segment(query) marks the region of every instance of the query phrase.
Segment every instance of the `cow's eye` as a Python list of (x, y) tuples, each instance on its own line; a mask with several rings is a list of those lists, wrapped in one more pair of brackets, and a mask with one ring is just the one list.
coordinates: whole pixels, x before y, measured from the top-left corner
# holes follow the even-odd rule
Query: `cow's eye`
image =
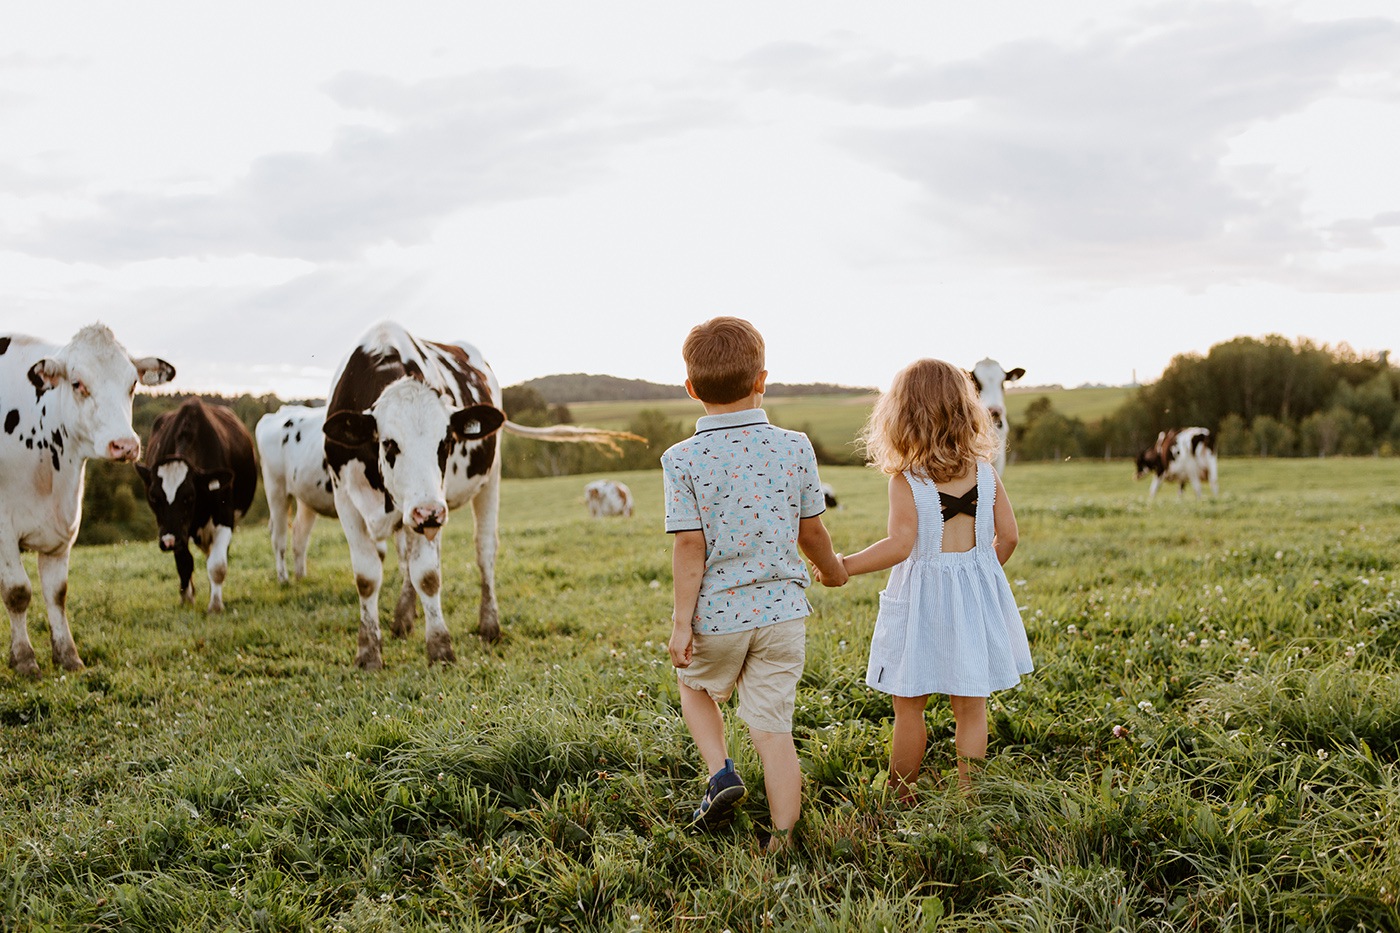
[(75, 393), (81, 398), (85, 398), (89, 396), (89, 391), (85, 383), (81, 380), (74, 380), (72, 383), (72, 387)]

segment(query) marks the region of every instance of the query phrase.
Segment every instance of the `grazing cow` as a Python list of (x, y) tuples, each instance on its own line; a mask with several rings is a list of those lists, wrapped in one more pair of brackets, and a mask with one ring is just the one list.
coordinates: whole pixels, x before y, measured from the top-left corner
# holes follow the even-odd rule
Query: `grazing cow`
[(633, 497), (629, 487), (620, 482), (609, 480), (596, 480), (585, 485), (585, 499), (590, 515), (594, 518), (617, 516), (630, 517), (633, 509)]
[[(638, 439), (635, 435), (562, 425), (545, 428), (526, 428), (505, 420), (498, 381), (478, 350), (469, 344), (420, 341), (396, 324), (385, 322), (371, 328), (339, 367), (332, 384), (324, 431), (337, 513), (347, 537), (360, 600), (360, 625), (356, 664), (369, 670), (382, 667), (378, 598), (382, 577), (382, 543), (402, 528), (401, 567), (423, 605), (428, 662), (456, 660), (441, 609), (440, 531), (452, 510), (471, 502), (474, 511), (476, 556), (480, 574), (479, 634), (490, 641), (500, 637), (494, 581), (500, 482), (497, 430), (552, 441), (585, 441), (613, 445), (617, 439)], [(392, 623), (395, 635), (408, 634), (414, 617), (401, 599)]]
[(1198, 499), (1202, 496), (1201, 483), (1203, 479), (1209, 482), (1213, 495), (1218, 495), (1218, 461), (1215, 449), (1216, 437), (1209, 429), (1201, 427), (1189, 427), (1160, 432), (1154, 445), (1139, 453), (1136, 463), (1136, 479), (1149, 473), (1153, 475), (1149, 497), (1153, 499), (1163, 481), (1179, 483), (1178, 496), (1182, 496), (1187, 482), (1191, 483)]
[(263, 415), (254, 429), (262, 475), (264, 492), (269, 508), (269, 527), (278, 580), (283, 583), (289, 581), (285, 553), (291, 500), (296, 502), (296, 514), (291, 526), (293, 556), (296, 579), (306, 577), (306, 555), (311, 532), (318, 515), (336, 516), (332, 477), (326, 457), (323, 431), (326, 415), (325, 407), (284, 405), (278, 411)]
[(1025, 370), (1019, 367), (1007, 372), (998, 362), (986, 357), (977, 363), (969, 372), (983, 404), (989, 413), (998, 441), (998, 448), (993, 465), (998, 474), (1003, 473), (1006, 465), (1006, 449), (1009, 430), (1004, 389), (1004, 383), (1018, 380), (1024, 376)]
[(133, 462), (140, 454), (140, 442), (130, 422), (135, 384), (160, 385), (173, 378), (175, 369), (159, 358), (132, 359), (106, 326), (95, 324), (80, 330), (66, 346), (56, 346), (25, 335), (0, 335), (0, 553), (0, 590), (11, 621), (10, 666), (22, 675), (38, 677), (39, 672), (27, 630), (27, 611), (31, 598), (30, 583), (19, 553), (24, 550), (35, 551), (46, 604), (54, 662), (70, 672), (84, 668), (71, 635), (66, 609), (69, 554), (79, 530), (86, 458)]
[(830, 484), (822, 483), (820, 488), (823, 495), (825, 507), (829, 509), (838, 507), (838, 501), (833, 488)]
[(187, 603), (194, 603), (193, 558), (188, 547), (191, 537), (205, 554), (210, 585), (209, 612), (223, 612), (222, 588), (228, 571), (228, 549), (235, 526), (254, 500), (257, 475), (252, 436), (232, 410), (191, 398), (173, 411), (162, 413), (153, 424), (144, 464), (136, 467), (146, 489), (147, 501), (157, 520), (159, 549), (174, 553), (181, 597)]

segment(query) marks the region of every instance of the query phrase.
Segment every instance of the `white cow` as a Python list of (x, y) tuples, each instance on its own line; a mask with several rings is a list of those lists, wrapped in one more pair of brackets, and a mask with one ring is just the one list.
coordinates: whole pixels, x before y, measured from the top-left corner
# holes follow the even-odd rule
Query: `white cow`
[[(385, 322), (371, 328), (342, 363), (333, 381), (323, 430), (337, 513), (348, 541), (360, 602), (360, 624), (356, 664), (369, 670), (383, 667), (378, 602), (387, 537), (402, 532), (399, 563), (407, 586), (411, 586), (422, 603), (429, 663), (456, 659), (441, 605), (440, 531), (452, 511), (470, 503), (474, 512), (476, 553), (481, 585), (478, 632), (491, 641), (500, 635), (494, 575), (496, 555), (501, 467), (497, 449), (499, 430), (548, 441), (586, 441), (614, 445), (617, 439), (644, 440), (632, 434), (564, 425), (534, 429), (506, 421), (497, 379), (479, 351), (466, 342), (443, 343), (418, 339), (397, 324)], [(413, 618), (401, 598), (392, 623), (395, 634), (407, 634)]]
[(595, 480), (585, 485), (585, 500), (591, 516), (597, 518), (616, 516), (630, 517), (633, 509), (633, 497), (629, 487), (619, 481), (605, 480)]
[(986, 358), (977, 363), (969, 373), (978, 391), (980, 399), (988, 411), (998, 440), (998, 450), (993, 464), (998, 474), (1003, 473), (1006, 465), (1006, 448), (1009, 431), (1004, 388), (1004, 383), (1018, 380), (1024, 376), (1025, 370), (1020, 367), (1007, 371), (994, 359)]
[(310, 535), (318, 515), (336, 516), (332, 477), (325, 457), (323, 427), (326, 415), (325, 407), (284, 405), (277, 411), (264, 415), (256, 425), (255, 434), (262, 474), (264, 491), (269, 507), (269, 527), (278, 580), (286, 584), (288, 575), (285, 553), (291, 501), (296, 502), (296, 514), (291, 523), (292, 550), (296, 579), (306, 577), (306, 556)]
[(1215, 450), (1215, 436), (1209, 429), (1202, 427), (1189, 427), (1160, 432), (1155, 443), (1138, 454), (1136, 465), (1136, 478), (1152, 473), (1149, 499), (1154, 498), (1163, 481), (1179, 483), (1178, 496), (1183, 495), (1186, 483), (1191, 484), (1198, 499), (1202, 497), (1202, 480), (1208, 481), (1213, 495), (1218, 495), (1218, 460)]
[(34, 550), (45, 599), (54, 662), (70, 672), (84, 667), (74, 644), (66, 612), (69, 555), (79, 530), (86, 459), (93, 458), (129, 462), (137, 460), (141, 444), (131, 424), (132, 400), (137, 383), (157, 385), (170, 381), (175, 371), (169, 363), (157, 358), (132, 359), (107, 327), (96, 323), (80, 330), (67, 345), (60, 346), (22, 335), (0, 335), (0, 551), (0, 591), (11, 620), (10, 666), (23, 676), (40, 676), (27, 628), (27, 611), (31, 598), (30, 582), (19, 553)]

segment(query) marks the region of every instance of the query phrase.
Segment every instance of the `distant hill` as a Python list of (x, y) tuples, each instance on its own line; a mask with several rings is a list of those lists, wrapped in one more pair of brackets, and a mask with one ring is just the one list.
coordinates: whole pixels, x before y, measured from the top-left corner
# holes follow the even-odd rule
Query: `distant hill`
[[(523, 382), (520, 386), (536, 390), (550, 405), (605, 401), (670, 400), (688, 398), (683, 386), (659, 384), (638, 379), (626, 379), (612, 376), (576, 373), (545, 376)], [(774, 397), (791, 397), (821, 395), (866, 395), (876, 390), (866, 387), (850, 387), (823, 383), (805, 384), (789, 384), (773, 383), (768, 386), (768, 395)]]

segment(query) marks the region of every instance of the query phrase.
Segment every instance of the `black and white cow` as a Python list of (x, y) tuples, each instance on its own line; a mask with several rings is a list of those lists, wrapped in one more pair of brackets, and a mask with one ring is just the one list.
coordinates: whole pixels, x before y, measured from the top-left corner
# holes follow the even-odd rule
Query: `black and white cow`
[(228, 550), (235, 527), (254, 500), (257, 477), (252, 436), (231, 409), (190, 398), (177, 409), (160, 414), (153, 424), (144, 464), (135, 466), (146, 488), (147, 501), (157, 520), (159, 549), (173, 552), (183, 601), (194, 603), (193, 558), (188, 547), (191, 537), (205, 555), (210, 585), (209, 612), (220, 612), (224, 609), (222, 590), (228, 571)]
[(1152, 446), (1140, 452), (1136, 461), (1136, 479), (1152, 473), (1149, 499), (1154, 498), (1163, 481), (1179, 483), (1178, 496), (1182, 495), (1188, 482), (1192, 485), (1197, 498), (1202, 496), (1202, 480), (1208, 481), (1213, 495), (1218, 495), (1218, 460), (1215, 449), (1216, 439), (1212, 431), (1203, 427), (1188, 427), (1160, 432), (1156, 441)]
[(310, 535), (318, 515), (336, 517), (333, 481), (325, 453), (324, 426), (327, 408), (285, 404), (278, 411), (263, 415), (254, 430), (263, 482), (263, 489), (269, 508), (269, 527), (278, 580), (283, 583), (289, 581), (285, 554), (291, 501), (296, 503), (295, 518), (290, 522), (295, 577), (302, 580), (307, 574), (306, 557)]
[(135, 384), (158, 385), (170, 381), (175, 371), (169, 363), (155, 357), (132, 359), (106, 326), (95, 324), (81, 329), (67, 345), (59, 346), (23, 335), (0, 335), (0, 531), (0, 590), (11, 621), (10, 666), (20, 674), (37, 677), (39, 673), (27, 630), (27, 611), (31, 598), (30, 583), (19, 553), (34, 550), (46, 603), (54, 662), (70, 672), (84, 668), (71, 635), (66, 609), (69, 554), (79, 530), (86, 458), (131, 461), (139, 457), (140, 443), (130, 421)]
[(1025, 370), (1020, 367), (1007, 371), (994, 359), (986, 358), (977, 363), (969, 373), (976, 387), (983, 405), (987, 408), (998, 440), (998, 449), (993, 465), (998, 474), (1003, 473), (1006, 465), (1006, 451), (1009, 429), (1004, 388), (1004, 383), (1018, 380), (1024, 376)]
[[(479, 351), (467, 342), (443, 343), (418, 340), (397, 324), (385, 322), (371, 328), (340, 366), (333, 380), (324, 431), (337, 513), (347, 537), (360, 600), (360, 624), (356, 664), (369, 670), (382, 667), (378, 596), (382, 580), (382, 544), (399, 529), (405, 532), (400, 555), (402, 572), (423, 603), (428, 662), (456, 660), (441, 608), (440, 531), (451, 511), (470, 502), (474, 511), (476, 556), (480, 574), (479, 634), (490, 641), (499, 637), (499, 615), (494, 582), (501, 466), (497, 451), (497, 430), (553, 441), (583, 441), (610, 444), (635, 435), (569, 426), (529, 428), (505, 420), (498, 381)], [(391, 630), (398, 636), (412, 630), (412, 604), (400, 599)]]

